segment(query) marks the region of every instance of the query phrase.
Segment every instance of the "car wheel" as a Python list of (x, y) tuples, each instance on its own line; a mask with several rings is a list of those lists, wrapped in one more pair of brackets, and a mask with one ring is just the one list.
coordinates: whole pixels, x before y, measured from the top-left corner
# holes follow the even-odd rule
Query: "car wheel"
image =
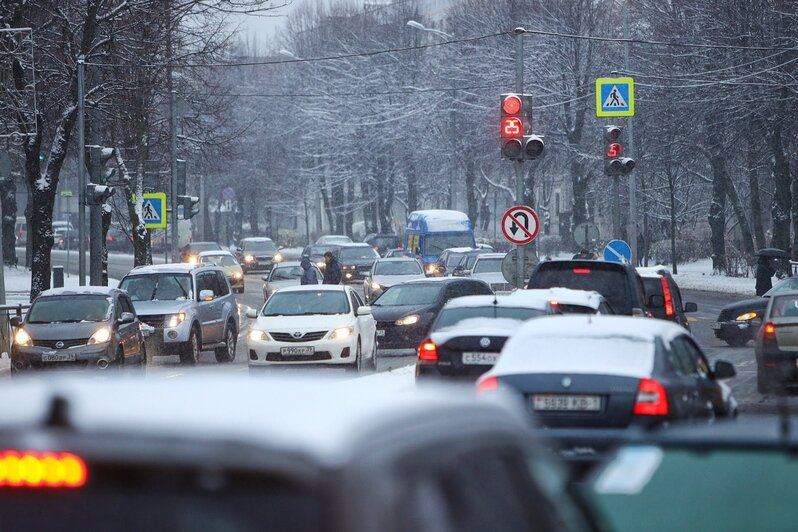
[(358, 373), (363, 373), (365, 368), (364, 367), (362, 352), (360, 339), (358, 339), (356, 347), (355, 362), (355, 367)]
[(229, 363), (233, 361), (235, 357), (237, 334), (234, 326), (232, 322), (229, 322), (225, 329), (224, 337), (225, 347), (215, 348), (215, 356), (218, 363)]
[(197, 365), (201, 351), (199, 334), (195, 325), (192, 329), (189, 340), (183, 351), (180, 355), (180, 360), (183, 365)]
[(748, 337), (741, 335), (735, 335), (731, 336), (728, 336), (723, 339), (729, 346), (734, 347), (742, 347), (746, 345), (749, 339)]
[(372, 349), (371, 358), (371, 364), (374, 371), (375, 372), (377, 372), (378, 366), (377, 356), (377, 352), (378, 342), (376, 334), (375, 333), (374, 341)]

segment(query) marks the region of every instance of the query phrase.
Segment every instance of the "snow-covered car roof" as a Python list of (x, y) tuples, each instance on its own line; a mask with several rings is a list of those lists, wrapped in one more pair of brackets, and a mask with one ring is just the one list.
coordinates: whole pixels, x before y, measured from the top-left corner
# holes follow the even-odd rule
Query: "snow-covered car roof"
[(417, 259), (411, 257), (403, 256), (398, 257), (385, 257), (377, 259), (376, 263), (391, 262), (413, 262), (418, 263)]
[(437, 344), (443, 344), (454, 338), (465, 336), (496, 336), (510, 337), (518, 330), (524, 321), (506, 318), (470, 318), (462, 320), (451, 326), (440, 329), (432, 332), (430, 336), (432, 341)]
[(130, 271), (127, 275), (134, 275), (158, 273), (190, 273), (195, 270), (200, 269), (212, 269), (221, 270), (221, 269), (212, 264), (192, 263), (170, 263), (166, 264), (150, 265), (137, 267)]
[(636, 268), (637, 272), (641, 277), (652, 278), (659, 278), (664, 273), (671, 274), (670, 270), (666, 267), (662, 265), (659, 265), (651, 267), (640, 267)]
[(443, 309), (465, 308), (469, 308), (489, 306), (493, 306), (495, 300), (497, 306), (502, 307), (525, 308), (532, 308), (541, 310), (545, 310), (549, 308), (549, 300), (545, 298), (534, 299), (532, 298), (516, 298), (509, 295), (501, 295), (497, 296), (489, 295), (473, 295), (455, 298), (447, 302)]
[(443, 251), (447, 251), (451, 253), (465, 253), (476, 250), (474, 249), (476, 248), (466, 247), (458, 247), (454, 248), (448, 248)]
[(266, 237), (248, 237), (241, 239), (242, 244), (244, 241), (248, 242), (272, 242), (274, 241), (270, 238)]
[(281, 289), (280, 294), (292, 292), (315, 291), (346, 291), (347, 286), (343, 285), (336, 285), (324, 284), (318, 285), (308, 285), (292, 286)]
[(367, 243), (361, 242), (354, 242), (350, 243), (344, 243), (338, 244), (338, 247), (342, 249), (351, 248), (361, 248), (359, 247), (374, 249), (372, 248), (374, 247)]
[(598, 309), (603, 298), (598, 292), (593, 291), (579, 290), (558, 287), (546, 289), (538, 289), (518, 290), (513, 293), (512, 297), (521, 299), (528, 298), (536, 300), (542, 298), (549, 302), (554, 301), (567, 305), (575, 305)]
[(230, 252), (225, 250), (209, 250), (205, 251), (201, 251), (198, 255), (199, 257), (214, 256), (225, 255), (229, 256), (233, 256), (234, 255)]
[(40, 293), (39, 297), (59, 296), (70, 295), (95, 295), (110, 296), (120, 291), (122, 291), (115, 287), (99, 286), (85, 286), (81, 287), (64, 287), (48, 289)]
[(491, 259), (504, 258), (506, 255), (506, 253), (499, 253), (489, 252), (485, 253), (479, 254), (476, 260), (479, 261), (487, 259)]
[(426, 226), (426, 230), (430, 232), (459, 232), (472, 229), (470, 220), (466, 214), (460, 211), (435, 209), (425, 210), (414, 211), (409, 214), (407, 220), (409, 228), (420, 229), (422, 225)]

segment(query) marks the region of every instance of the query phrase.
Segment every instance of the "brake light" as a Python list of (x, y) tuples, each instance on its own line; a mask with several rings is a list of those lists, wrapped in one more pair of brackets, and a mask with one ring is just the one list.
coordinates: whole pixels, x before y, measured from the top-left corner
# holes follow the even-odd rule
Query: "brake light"
[(772, 323), (766, 323), (763, 330), (765, 335), (767, 336), (771, 336), (775, 334), (776, 330), (775, 325)]
[(496, 391), (498, 387), (498, 380), (496, 376), (492, 376), (484, 379), (478, 382), (477, 387), (477, 396), (487, 392)]
[(0, 486), (40, 488), (77, 488), (85, 485), (87, 478), (87, 468), (84, 461), (79, 457), (70, 453), (55, 453), (28, 451), (2, 451), (0, 455)]
[(591, 273), (591, 269), (587, 268), (574, 268), (573, 271), (574, 274), (589, 274)]
[(666, 278), (663, 275), (660, 279), (664, 297), (666, 317), (671, 318), (675, 316), (674, 307), (672, 295)]
[(666, 391), (661, 383), (653, 379), (645, 378), (640, 380), (633, 412), (635, 415), (652, 416), (664, 416), (668, 414), (669, 408)]
[(419, 361), (426, 362), (438, 362), (438, 357), (437, 346), (434, 342), (430, 341), (425, 341), (419, 346), (418, 351), (418, 357)]

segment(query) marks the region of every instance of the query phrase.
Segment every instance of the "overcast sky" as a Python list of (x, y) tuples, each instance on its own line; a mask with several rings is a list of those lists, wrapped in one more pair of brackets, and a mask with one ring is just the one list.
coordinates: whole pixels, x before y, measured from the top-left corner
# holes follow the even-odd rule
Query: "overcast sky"
[[(285, 23), (287, 15), (299, 4), (306, 0), (295, 0), (286, 7), (282, 7), (268, 12), (269, 16), (240, 15), (241, 31), (245, 32), (248, 37), (256, 37), (258, 42), (263, 46), (269, 41), (279, 27)], [(279, 5), (289, 3), (288, 0), (263, 0), (264, 7), (270, 4)]]

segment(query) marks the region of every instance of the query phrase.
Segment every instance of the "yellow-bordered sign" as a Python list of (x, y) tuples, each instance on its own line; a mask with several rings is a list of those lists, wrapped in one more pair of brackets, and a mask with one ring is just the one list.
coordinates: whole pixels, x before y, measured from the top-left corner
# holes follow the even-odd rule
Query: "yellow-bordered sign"
[(145, 226), (150, 229), (163, 228), (167, 228), (167, 198), (165, 193), (143, 193), (142, 215)]
[(596, 113), (598, 117), (617, 117), (634, 116), (635, 112), (634, 101), (634, 82), (633, 78), (598, 78), (596, 81)]

